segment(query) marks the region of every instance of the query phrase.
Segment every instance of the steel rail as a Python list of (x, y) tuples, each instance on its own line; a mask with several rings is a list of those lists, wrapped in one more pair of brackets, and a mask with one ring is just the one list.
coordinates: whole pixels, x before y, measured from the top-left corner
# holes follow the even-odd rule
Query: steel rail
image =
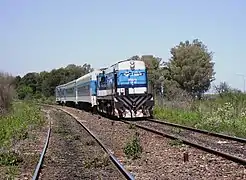
[(237, 137), (235, 136), (231, 136), (224, 134), (219, 133), (211, 132), (204, 130), (190, 127), (178, 124), (168, 122), (164, 121), (162, 121), (154, 119), (146, 119), (146, 121), (153, 122), (166, 125), (175, 127), (188, 130), (204, 134), (209, 135), (216, 137), (219, 137), (224, 139), (231, 140), (239, 142), (246, 143), (246, 139), (244, 138)]
[(127, 124), (131, 124), (136, 126), (137, 127), (156, 134), (173, 139), (179, 140), (186, 144), (190, 145), (196, 148), (200, 149), (209, 153), (217, 155), (227, 159), (243, 165), (245, 166), (246, 164), (246, 159), (241, 158), (236, 156), (230, 155), (230, 154), (215, 150), (205, 146), (200, 145), (196, 143), (192, 142), (180, 137), (163, 132), (158, 131), (154, 129), (144, 126), (134, 123), (133, 123), (126, 121), (121, 121)]
[(47, 135), (45, 144), (42, 151), (39, 161), (35, 169), (35, 170), (32, 180), (37, 180), (39, 177), (40, 170), (42, 166), (43, 161), (46, 151), (48, 147), (50, 137), (51, 127), (51, 121), (49, 121), (49, 127)]
[(78, 123), (91, 135), (98, 143), (109, 156), (111, 160), (122, 174), (123, 174), (125, 178), (129, 180), (134, 180), (135, 178), (131, 175), (133, 174), (129, 173), (117, 159), (106, 147), (96, 136), (96, 135), (93, 134), (85, 125), (78, 120), (78, 118), (68, 111), (61, 108), (56, 107), (52, 106), (51, 106), (64, 112), (71, 116), (72, 118), (76, 120), (77, 124)]

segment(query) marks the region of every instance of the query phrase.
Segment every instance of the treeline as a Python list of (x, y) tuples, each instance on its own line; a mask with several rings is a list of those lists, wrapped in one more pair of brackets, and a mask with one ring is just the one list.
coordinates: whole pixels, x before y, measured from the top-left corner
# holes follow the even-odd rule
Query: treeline
[(53, 70), (49, 72), (45, 71), (39, 73), (31, 72), (33, 73), (28, 73), (24, 76), (23, 77), (17, 76), (15, 79), (16, 91), (19, 99), (31, 98), (35, 98), (48, 97), (54, 96), (55, 87), (60, 84), (63, 84), (78, 78), (92, 71), (93, 71), (93, 69), (90, 64), (85, 64), (82, 66), (77, 66), (73, 64), (71, 64), (64, 68), (62, 67), (58, 69), (53, 69)]
[[(181, 42), (170, 50), (171, 56), (170, 60), (163, 60), (160, 58), (152, 55), (134, 56), (132, 58), (144, 60), (148, 69), (149, 83), (153, 93), (158, 94), (162, 93), (162, 86), (164, 87), (163, 95), (170, 99), (181, 95), (184, 96), (196, 97), (201, 98), (204, 93), (210, 88), (211, 83), (214, 79), (214, 64), (212, 61), (212, 52), (208, 51), (207, 47), (199, 40), (196, 39), (191, 42), (187, 41)], [(72, 64), (64, 68), (55, 69), (50, 72), (33, 73), (29, 73), (22, 77), (16, 77), (15, 81), (17, 93), (19, 98), (22, 99), (29, 97), (38, 97), (42, 96), (49, 97), (54, 95), (54, 90), (57, 85), (68, 82), (94, 70), (89, 63), (82, 66), (77, 66)]]

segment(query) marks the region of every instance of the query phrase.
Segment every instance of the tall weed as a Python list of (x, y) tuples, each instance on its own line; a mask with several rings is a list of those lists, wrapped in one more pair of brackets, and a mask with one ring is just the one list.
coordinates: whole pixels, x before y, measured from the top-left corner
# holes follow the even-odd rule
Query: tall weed
[(14, 77), (6, 73), (0, 72), (0, 116), (1, 116), (6, 113), (11, 109), (12, 102), (14, 94), (14, 86), (13, 81), (14, 83)]
[(128, 159), (129, 158), (136, 159), (140, 157), (142, 152), (142, 147), (140, 141), (139, 134), (136, 132), (132, 138), (132, 139), (129, 140), (124, 147), (124, 152)]

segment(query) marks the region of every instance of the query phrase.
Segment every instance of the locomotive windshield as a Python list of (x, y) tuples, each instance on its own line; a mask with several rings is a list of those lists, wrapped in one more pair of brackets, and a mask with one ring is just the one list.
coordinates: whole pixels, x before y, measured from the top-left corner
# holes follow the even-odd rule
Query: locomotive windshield
[(99, 89), (105, 89), (107, 85), (107, 81), (106, 77), (104, 73), (99, 73), (98, 77), (97, 75), (97, 80)]

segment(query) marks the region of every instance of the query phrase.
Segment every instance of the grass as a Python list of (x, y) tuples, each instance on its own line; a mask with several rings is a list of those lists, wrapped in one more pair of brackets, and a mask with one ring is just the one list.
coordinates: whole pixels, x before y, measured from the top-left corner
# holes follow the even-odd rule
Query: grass
[(45, 122), (41, 114), (39, 107), (32, 103), (20, 101), (19, 102), (15, 102), (11, 101), (12, 106), (8, 113), (0, 115), (0, 165), (1, 171), (0, 175), (7, 179), (14, 179), (19, 173), (20, 169), (20, 165), (26, 160), (23, 154), (17, 153), (14, 149), (16, 143), (21, 140), (28, 138), (28, 134), (29, 130), (31, 130), (40, 126)]
[(108, 166), (110, 163), (110, 162), (109, 158), (105, 155), (104, 156), (100, 156), (99, 158), (99, 156), (92, 159), (93, 160), (88, 160), (84, 162), (84, 164), (85, 168), (89, 168), (87, 169), (94, 168), (100, 168)]
[(0, 154), (0, 165), (11, 166), (16, 166), (21, 162), (24, 160), (20, 157), (20, 155), (15, 152), (11, 151), (9, 152), (5, 152)]
[[(159, 106), (157, 104), (154, 110), (154, 114), (155, 118), (165, 120), (171, 122), (189, 126), (207, 130), (241, 137), (246, 138), (246, 94), (238, 94), (240, 93), (234, 94), (231, 93), (221, 98), (220, 96), (215, 99), (211, 100), (195, 101), (190, 103), (186, 106), (181, 108), (172, 106), (165, 105)], [(180, 102), (175, 102), (178, 104)]]
[(179, 140), (172, 140), (170, 141), (169, 142), (170, 147), (171, 146), (175, 146), (178, 147), (183, 146), (183, 142)]
[(12, 179), (14, 180), (16, 175), (18, 175), (18, 168), (15, 166), (8, 166), (5, 173), (6, 179), (7, 179), (11, 180), (9, 179), (13, 180)]
[[(19, 162), (18, 157), (17, 155), (12, 152), (11, 152), (10, 148), (19, 140), (24, 139), (28, 137), (28, 132), (31, 128), (35, 128), (43, 124), (44, 122), (43, 118), (42, 117), (40, 109), (35, 104), (24, 102), (14, 102), (13, 105), (12, 109), (9, 113), (9, 114), (2, 116), (0, 116), (0, 150), (2, 150), (0, 155), (0, 164), (9, 165), (13, 165), (13, 163)], [(7, 154), (5, 153), (8, 152)]]

